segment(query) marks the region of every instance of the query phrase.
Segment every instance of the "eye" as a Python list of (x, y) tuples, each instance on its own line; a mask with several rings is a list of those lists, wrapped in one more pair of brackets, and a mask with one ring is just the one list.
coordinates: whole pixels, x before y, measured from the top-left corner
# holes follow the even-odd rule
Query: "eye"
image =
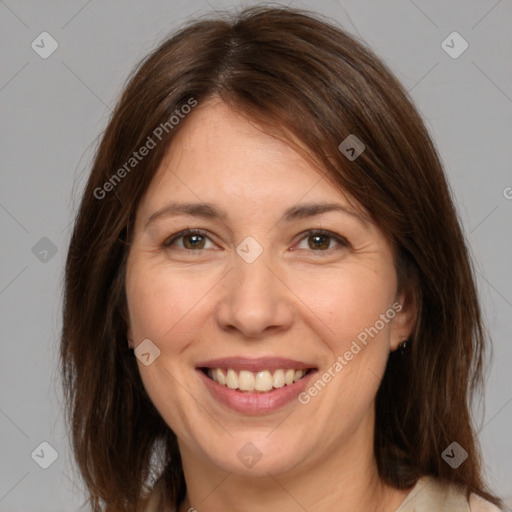
[(173, 235), (164, 242), (163, 245), (164, 248), (169, 248), (174, 245), (176, 241), (182, 239), (182, 246), (178, 249), (190, 250), (194, 250), (198, 249), (200, 250), (205, 248), (205, 241), (209, 240), (205, 232), (197, 229), (190, 229), (179, 232)]
[(327, 252), (332, 250), (331, 243), (333, 241), (337, 242), (340, 247), (337, 249), (349, 247), (348, 241), (343, 237), (329, 231), (321, 230), (309, 230), (301, 240), (301, 243), (303, 240), (307, 241), (307, 245), (306, 249), (310, 249), (316, 252)]
[[(308, 243), (306, 248), (315, 252), (327, 252), (333, 250), (332, 243), (334, 240), (340, 247), (337, 249), (345, 248), (350, 246), (349, 242), (343, 237), (332, 232), (323, 230), (311, 230), (305, 233), (301, 241), (306, 240)], [(177, 241), (181, 240), (181, 246), (177, 243), (179, 249), (192, 251), (206, 249), (205, 244), (210, 240), (204, 231), (197, 229), (187, 229), (173, 235), (163, 243), (163, 247), (167, 249), (175, 245)]]

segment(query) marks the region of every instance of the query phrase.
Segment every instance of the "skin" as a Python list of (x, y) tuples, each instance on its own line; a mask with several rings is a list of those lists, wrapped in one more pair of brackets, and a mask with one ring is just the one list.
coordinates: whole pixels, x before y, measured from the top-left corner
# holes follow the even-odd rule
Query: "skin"
[[(404, 304), (405, 296), (398, 292), (392, 247), (383, 233), (374, 224), (361, 222), (355, 215), (331, 212), (290, 222), (278, 221), (286, 208), (305, 202), (333, 201), (350, 208), (347, 197), (289, 145), (268, 134), (216, 98), (201, 103), (188, 117), (170, 146), (160, 168), (138, 208), (126, 276), (129, 323), (128, 338), (133, 349), (147, 337), (159, 348), (161, 354), (148, 367), (137, 360), (144, 387), (165, 421), (178, 437), (188, 492), (179, 509), (253, 511), (395, 511), (409, 492), (388, 487), (380, 480), (373, 451), (374, 425), (374, 400), (389, 354), (410, 334), (415, 320), (414, 309), (405, 306), (306, 406), (295, 400), (274, 412), (249, 417), (214, 401), (194, 368), (198, 362), (220, 357), (285, 357), (310, 363), (322, 374), (349, 348), (353, 340), (396, 303)], [(147, 218), (170, 202), (210, 202), (227, 211), (225, 220), (183, 216), (162, 216), (146, 226)], [(250, 235), (263, 247), (263, 253), (250, 265), (236, 253), (237, 246)], [(250, 469), (240, 462), (236, 453), (250, 441), (261, 451), (261, 459)], [(206, 230), (206, 237), (183, 236), (166, 248), (164, 242), (187, 227)], [(348, 240), (348, 247), (332, 237), (321, 238), (317, 247), (309, 229), (325, 229)]]

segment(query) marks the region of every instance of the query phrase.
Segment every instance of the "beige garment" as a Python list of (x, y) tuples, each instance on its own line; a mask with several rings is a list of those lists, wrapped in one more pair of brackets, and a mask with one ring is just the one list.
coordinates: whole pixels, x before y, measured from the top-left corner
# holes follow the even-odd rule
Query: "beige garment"
[(441, 483), (439, 480), (429, 476), (424, 476), (418, 480), (416, 484), (402, 503), (396, 512), (500, 512), (500, 508), (472, 493), (469, 498), (469, 503), (464, 493), (459, 490), (456, 486)]
[[(444, 485), (433, 477), (425, 476), (418, 480), (416, 484), (396, 512), (501, 512), (499, 508), (487, 501), (474, 494), (470, 494), (469, 503), (464, 494), (453, 485)], [(163, 512), (160, 507), (160, 492), (163, 484), (163, 480), (159, 479), (154, 486), (153, 490), (144, 512)]]

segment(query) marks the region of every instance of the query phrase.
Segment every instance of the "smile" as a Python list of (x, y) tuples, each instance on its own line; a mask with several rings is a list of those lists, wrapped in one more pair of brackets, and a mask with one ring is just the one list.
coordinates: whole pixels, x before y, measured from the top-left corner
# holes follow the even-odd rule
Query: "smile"
[(247, 370), (243, 370), (237, 371), (231, 368), (227, 369), (223, 368), (203, 368), (209, 378), (221, 385), (233, 390), (241, 392), (255, 392), (264, 393), (290, 385), (302, 379), (306, 375), (313, 369), (286, 369), (282, 368), (272, 371), (266, 370), (255, 372)]
[(200, 362), (196, 365), (197, 373), (210, 395), (222, 406), (226, 406), (231, 410), (248, 415), (258, 415), (270, 413), (278, 410), (288, 404), (297, 403), (297, 397), (307, 386), (314, 374), (318, 373), (317, 367), (313, 364), (285, 358), (269, 357), (258, 358), (231, 357)]

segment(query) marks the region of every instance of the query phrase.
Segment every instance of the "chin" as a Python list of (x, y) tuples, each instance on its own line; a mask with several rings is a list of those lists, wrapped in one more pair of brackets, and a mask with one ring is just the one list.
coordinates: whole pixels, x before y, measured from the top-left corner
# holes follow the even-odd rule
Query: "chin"
[(233, 433), (233, 437), (226, 436), (225, 444), (210, 442), (205, 443), (204, 450), (206, 457), (210, 458), (212, 464), (223, 471), (242, 476), (265, 477), (289, 472), (304, 461), (312, 448), (299, 441), (297, 435), (284, 431), (279, 434), (275, 432), (269, 436), (269, 431), (263, 431), (254, 432), (246, 431), (242, 433)]

